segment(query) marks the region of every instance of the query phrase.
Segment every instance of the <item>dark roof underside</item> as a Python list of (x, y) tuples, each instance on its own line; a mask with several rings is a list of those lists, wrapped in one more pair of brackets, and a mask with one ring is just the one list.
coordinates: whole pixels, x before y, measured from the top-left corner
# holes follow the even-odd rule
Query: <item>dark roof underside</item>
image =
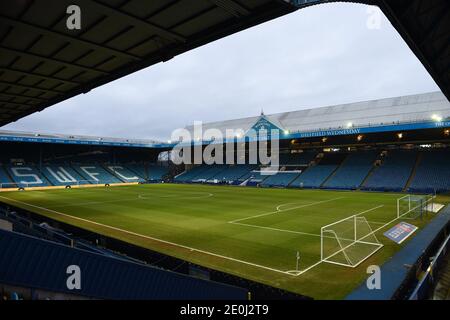
[[(0, 2), (0, 127), (59, 102), (136, 71), (162, 61), (166, 61), (179, 54), (231, 34), (294, 11), (298, 8), (321, 2), (333, 2), (324, 0), (148, 0), (13, 0)], [(361, 2), (379, 5), (410, 47), (427, 69), (446, 96), (450, 99), (450, 4), (448, 0), (361, 0)], [(67, 7), (73, 4), (80, 6), (82, 13), (82, 30), (69, 31), (66, 27)]]
[(379, 5), (385, 14), (430, 74), (445, 95), (450, 100), (450, 0), (375, 0)]
[[(293, 11), (294, 7), (282, 0), (100, 0), (93, 1), (85, 0), (16, 0), (0, 2), (0, 126), (4, 125), (78, 94), (87, 92), (93, 88), (138, 70), (162, 61), (166, 61), (179, 54), (230, 34)], [(82, 29), (70, 31), (66, 28), (67, 6), (75, 4), (81, 8)]]

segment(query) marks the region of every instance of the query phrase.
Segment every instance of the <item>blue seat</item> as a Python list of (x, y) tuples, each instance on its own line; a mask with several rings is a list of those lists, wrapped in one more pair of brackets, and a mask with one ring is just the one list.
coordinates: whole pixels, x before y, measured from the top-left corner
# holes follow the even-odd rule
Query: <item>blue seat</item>
[(446, 150), (442, 150), (438, 151), (424, 152), (421, 160), (417, 168), (416, 172), (407, 191), (414, 192), (432, 193), (436, 192), (438, 193), (450, 191), (450, 151)]
[(336, 172), (324, 185), (325, 188), (344, 189), (357, 189), (361, 184), (364, 180), (372, 168), (374, 162), (376, 159), (378, 153), (370, 151), (368, 152), (361, 152), (350, 154), (345, 161), (339, 168)]
[(119, 165), (105, 164), (104, 167), (111, 173), (117, 177), (117, 178), (126, 183), (135, 182), (144, 182), (145, 180), (136, 173), (131, 170), (125, 166), (123, 165)]
[(122, 181), (120, 180), (101, 166), (96, 164), (85, 164), (81, 165), (72, 165), (72, 168), (74, 168), (78, 174), (82, 176), (87, 183), (94, 184), (102, 184), (121, 183)]
[(211, 179), (216, 179), (220, 181), (225, 181), (230, 182), (239, 180), (241, 177), (249, 173), (253, 168), (253, 166), (249, 165), (227, 165), (225, 169), (222, 171), (214, 175)]
[(386, 157), (380, 167), (374, 169), (374, 170), (363, 186), (362, 190), (385, 191), (402, 191), (406, 185), (416, 162), (417, 155), (417, 151), (396, 150), (392, 150), (387, 153)]
[(52, 185), (57, 186), (61, 186), (76, 185), (80, 183), (80, 181), (85, 180), (81, 175), (68, 165), (63, 164), (59, 165), (51, 164), (53, 165), (43, 165), (41, 169), (42, 173)]
[(291, 184), (292, 187), (317, 188), (319, 188), (325, 181), (336, 169), (338, 165), (332, 165), (326, 164), (324, 165), (318, 165), (312, 166), (308, 168), (295, 179)]
[(274, 187), (285, 187), (289, 186), (290, 183), (299, 176), (299, 172), (294, 172), (285, 171), (269, 176), (264, 180), (262, 184), (263, 186)]
[(13, 183), (13, 182), (9, 177), (4, 168), (0, 166), (0, 188), (10, 188), (15, 186)]
[(7, 170), (10, 175), (13, 179), (17, 186), (18, 187), (38, 187), (47, 186), (51, 185), (48, 180), (44, 177), (34, 165), (28, 165), (18, 166), (8, 165)]

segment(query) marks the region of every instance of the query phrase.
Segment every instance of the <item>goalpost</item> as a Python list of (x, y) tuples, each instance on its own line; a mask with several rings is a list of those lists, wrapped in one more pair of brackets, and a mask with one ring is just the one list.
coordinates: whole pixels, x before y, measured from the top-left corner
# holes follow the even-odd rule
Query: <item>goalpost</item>
[(433, 207), (434, 196), (430, 195), (423, 196), (419, 195), (406, 195), (397, 199), (397, 218), (408, 219), (416, 219), (422, 217), (423, 213), (429, 209), (429, 206)]
[(365, 217), (359, 215), (355, 215), (325, 226), (321, 228), (321, 261), (338, 265), (355, 268), (383, 247), (377, 238), (369, 223)]

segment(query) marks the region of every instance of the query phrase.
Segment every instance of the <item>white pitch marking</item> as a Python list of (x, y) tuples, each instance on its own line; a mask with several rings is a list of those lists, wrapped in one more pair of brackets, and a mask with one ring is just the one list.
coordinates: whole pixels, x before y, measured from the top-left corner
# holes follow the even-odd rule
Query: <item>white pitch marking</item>
[[(191, 196), (187, 195), (179, 194), (172, 194), (160, 196), (150, 194), (148, 195), (139, 194), (138, 197), (140, 199), (162, 198), (175, 198), (175, 197), (180, 199), (192, 199), (209, 198), (214, 196), (214, 194), (213, 193), (203, 192), (187, 192), (187, 194), (191, 194)], [(193, 194), (201, 194), (197, 196), (193, 196)]]
[(229, 222), (227, 223), (238, 225), (252, 227), (256, 228), (265, 229), (269, 230), (282, 232), (289, 233), (304, 235), (319, 237), (320, 237), (320, 234), (316, 234), (303, 232), (290, 230), (285, 229), (281, 229), (269, 227), (261, 226), (250, 224), (241, 223), (237, 222)]
[(42, 207), (34, 205), (21, 201), (1, 196), (0, 197), (1, 198), (28, 206), (43, 210), (72, 219), (81, 221), (118, 231), (139, 237), (149, 239), (153, 241), (164, 243), (173, 246), (185, 249), (190, 251), (194, 251), (228, 260), (252, 266), (283, 274), (288, 275), (292, 275), (284, 271), (260, 265), (242, 260), (225, 256), (210, 252), (178, 244), (168, 241), (160, 239), (155, 238), (150, 236), (143, 235), (133, 232), (115, 227), (92, 221), (78, 217), (62, 213), (57, 211)]
[[(281, 232), (298, 234), (303, 235), (319, 237), (322, 236), (319, 234), (309, 233), (284, 229), (262, 226), (250, 224), (235, 222), (232, 221), (227, 223), (233, 224), (251, 227), (264, 229)], [(355, 215), (359, 215), (373, 211), (382, 207), (384, 207), (384, 205), (381, 205), (376, 207), (360, 212)], [(383, 224), (381, 223), (373, 222), (377, 224)], [(329, 238), (334, 238), (332, 237), (326, 237)]]
[(252, 216), (238, 219), (231, 221), (229, 221), (229, 223), (233, 223), (250, 219), (269, 215), (293, 210), (302, 208), (316, 205), (333, 201), (345, 198), (346, 197), (337, 197), (339, 198), (335, 198), (327, 200), (319, 201), (299, 206), (286, 209), (282, 210), (283, 209), (278, 209), (281, 205), (278, 206), (276, 211), (269, 212)]

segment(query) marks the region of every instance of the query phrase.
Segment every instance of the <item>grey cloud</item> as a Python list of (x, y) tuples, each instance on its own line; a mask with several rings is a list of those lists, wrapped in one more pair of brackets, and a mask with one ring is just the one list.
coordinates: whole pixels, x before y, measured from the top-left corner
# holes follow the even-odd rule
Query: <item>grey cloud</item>
[(215, 121), (258, 115), (262, 107), (266, 113), (273, 113), (350, 102), (419, 93), (438, 90), (437, 86), (389, 22), (384, 17), (381, 30), (370, 30), (366, 28), (367, 7), (363, 5), (338, 3), (311, 7), (220, 40), (177, 57), (168, 62), (151, 67), (59, 104), (7, 126), (2, 129), (138, 138), (168, 139), (172, 130), (191, 124), (194, 120)]

